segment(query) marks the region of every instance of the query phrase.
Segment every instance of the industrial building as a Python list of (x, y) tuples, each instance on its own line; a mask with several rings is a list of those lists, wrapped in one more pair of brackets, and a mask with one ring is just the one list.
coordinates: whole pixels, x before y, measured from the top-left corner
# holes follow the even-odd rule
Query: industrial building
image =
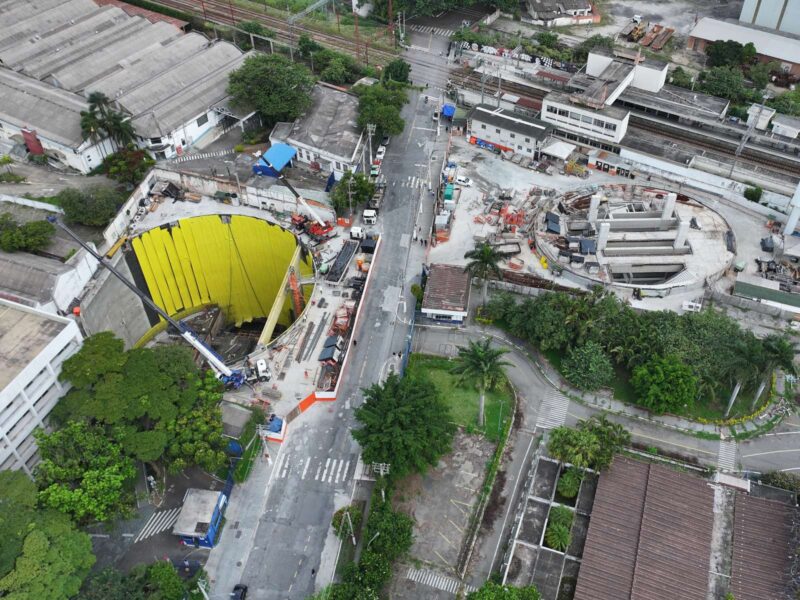
[(553, 27), (588, 24), (600, 21), (600, 15), (593, 13), (593, 5), (587, 0), (527, 0), (527, 8), (531, 18), (525, 20), (534, 24), (549, 27)]
[[(800, 37), (787, 33), (779, 33), (758, 27), (745, 25), (737, 22), (721, 21), (706, 17), (700, 20), (690, 33), (687, 44), (687, 48), (700, 52), (704, 52), (707, 45), (712, 42), (732, 40), (744, 45), (752, 42), (757, 52), (757, 58), (762, 62), (778, 62), (782, 71), (791, 75), (800, 76)], [(773, 0), (772, 4), (776, 5), (780, 4), (780, 0)]]
[(30, 475), (39, 459), (33, 433), (38, 428), (45, 426), (46, 418), (68, 388), (58, 380), (62, 363), (80, 348), (82, 337), (75, 321), (16, 303), (0, 299), (0, 469), (23, 470)]
[(312, 169), (326, 174), (333, 172), (336, 179), (340, 179), (346, 171), (354, 171), (362, 164), (367, 143), (367, 135), (357, 124), (358, 110), (358, 97), (335, 87), (322, 83), (317, 83), (312, 90), (312, 104), (307, 113), (299, 117), (292, 123), (285, 122), (276, 124), (270, 135), (270, 144), (283, 143), (296, 149), (295, 161), (306, 164)]
[(477, 105), (467, 115), (467, 137), (472, 144), (500, 151), (513, 153), (532, 158), (538, 158), (542, 145), (552, 132), (552, 127), (543, 121), (535, 118), (515, 113), (504, 108), (497, 108), (486, 105)]
[(745, 24), (754, 25), (784, 33), (800, 35), (800, 0), (745, 0), (738, 20)]
[(196, 33), (184, 34), (169, 17), (153, 22), (141, 16), (132, 16), (116, 6), (99, 6), (90, 0), (37, 0), (34, 7), (22, 4), (0, 13), (0, 91), (4, 101), (0, 109), (0, 136), (16, 142), (24, 142), (31, 153), (46, 153), (50, 158), (85, 173), (96, 167), (113, 148), (109, 142), (94, 144), (86, 141), (80, 127), (80, 112), (88, 109), (87, 99), (92, 92), (102, 92), (112, 100), (113, 108), (129, 116), (142, 146), (152, 151), (157, 158), (169, 158), (177, 155), (215, 129), (219, 132), (249, 117), (253, 113), (237, 111), (229, 105), (227, 90), (228, 74), (241, 65), (246, 55), (228, 42), (211, 42), (204, 35)]

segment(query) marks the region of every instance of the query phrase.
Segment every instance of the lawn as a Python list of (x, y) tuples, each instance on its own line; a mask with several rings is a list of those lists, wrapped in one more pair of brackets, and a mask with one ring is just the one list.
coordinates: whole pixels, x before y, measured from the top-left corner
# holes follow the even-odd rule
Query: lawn
[(498, 443), (505, 424), (510, 418), (513, 407), (513, 393), (505, 382), (494, 390), (487, 391), (485, 407), (485, 426), (482, 430), (477, 426), (479, 397), (478, 389), (471, 385), (459, 385), (456, 376), (450, 373), (453, 361), (439, 357), (417, 354), (411, 354), (407, 371), (407, 375), (424, 374), (429, 378), (439, 391), (450, 408), (453, 421), (468, 431), (479, 431), (490, 441)]

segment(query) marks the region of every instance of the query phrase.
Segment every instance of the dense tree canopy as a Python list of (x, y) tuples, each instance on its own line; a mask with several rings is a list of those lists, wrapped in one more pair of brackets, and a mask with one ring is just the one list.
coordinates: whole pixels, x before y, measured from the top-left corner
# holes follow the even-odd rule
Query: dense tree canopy
[(135, 566), (128, 575), (111, 568), (104, 569), (87, 580), (81, 592), (80, 600), (182, 600), (187, 597), (185, 593), (194, 587), (194, 583), (184, 581), (169, 561), (160, 561), (147, 565), (142, 564)]
[(756, 49), (753, 43), (742, 44), (732, 40), (721, 40), (707, 44), (705, 51), (708, 58), (708, 65), (712, 67), (738, 67), (750, 63), (755, 59), (756, 53)]
[(55, 231), (55, 226), (46, 220), (32, 221), (23, 224), (19, 224), (10, 213), (1, 213), (0, 218), (0, 250), (7, 252), (23, 251), (35, 253), (42, 250), (48, 246)]
[(391, 477), (399, 478), (413, 472), (424, 472), (428, 467), (436, 464), (441, 456), (450, 451), (455, 428), (450, 419), (449, 409), (439, 395), (434, 385), (425, 378), (406, 377), (402, 379), (395, 374), (391, 374), (383, 384), (376, 384), (364, 390), (365, 402), (356, 409), (355, 416), (361, 427), (353, 431), (353, 436), (362, 446), (364, 463), (391, 463)]
[(411, 70), (411, 65), (402, 59), (398, 58), (388, 63), (383, 69), (382, 78), (387, 80), (404, 83), (408, 83)]
[(155, 162), (149, 154), (144, 150), (136, 147), (131, 144), (118, 150), (104, 159), (102, 167), (108, 177), (124, 184), (132, 186), (139, 183), (153, 166)]
[(563, 364), (563, 369), (566, 379), (581, 390), (596, 390), (608, 384), (613, 378), (613, 368), (610, 360), (600, 344), (591, 340), (569, 350)]
[(16, 600), (35, 600), (44, 599), (65, 600), (76, 595), (84, 578), (95, 560), (91, 550), (91, 542), (86, 534), (75, 530), (68, 517), (55, 511), (35, 509), (36, 487), (22, 472), (0, 472), (0, 527), (3, 533), (3, 540), (0, 544), (0, 597)]
[(673, 356), (667, 357), (655, 357), (634, 370), (631, 382), (637, 393), (639, 404), (658, 415), (668, 412), (681, 412), (685, 406), (693, 406), (697, 393), (697, 381), (690, 367)]
[(401, 134), (405, 126), (405, 122), (400, 115), (400, 111), (407, 100), (407, 93), (404, 84), (388, 81), (368, 86), (364, 85), (357, 86), (352, 90), (359, 96), (359, 107), (358, 126), (364, 128), (369, 124), (376, 124), (376, 136), (379, 140), (383, 135), (396, 135)]
[(292, 62), (286, 57), (276, 54), (256, 54), (245, 59), (241, 67), (230, 74), (228, 88), (235, 104), (245, 108), (259, 111), (268, 122), (273, 123), (280, 121), (292, 121), (306, 111), (311, 105), (311, 93), (314, 83), (314, 78), (305, 66)]
[(521, 588), (517, 588), (512, 586), (499, 584), (492, 581), (486, 581), (478, 590), (467, 595), (467, 600), (540, 600), (541, 596), (535, 586), (528, 586)]
[(195, 464), (212, 471), (224, 464), (226, 442), (222, 435), (221, 415), (218, 406), (221, 396), (220, 384), (212, 374), (201, 377), (188, 349), (180, 346), (162, 346), (124, 351), (122, 342), (109, 332), (103, 332), (86, 339), (81, 350), (64, 362), (61, 376), (74, 386), (53, 411), (52, 418), (57, 422), (81, 421), (100, 427), (108, 438), (119, 444), (125, 455), (152, 463), (164, 463), (174, 472)]
[(611, 422), (604, 416), (594, 416), (587, 420), (579, 422), (578, 426), (574, 428), (563, 426), (551, 430), (547, 448), (550, 455), (560, 461), (582, 468), (588, 467), (600, 470), (607, 468), (611, 463), (615, 454), (630, 442), (630, 433), (620, 425)]
[(67, 188), (61, 191), (55, 196), (59, 205), (64, 211), (66, 220), (69, 222), (101, 227), (106, 225), (115, 215), (125, 200), (125, 196), (109, 186), (93, 186), (83, 190), (72, 188)]

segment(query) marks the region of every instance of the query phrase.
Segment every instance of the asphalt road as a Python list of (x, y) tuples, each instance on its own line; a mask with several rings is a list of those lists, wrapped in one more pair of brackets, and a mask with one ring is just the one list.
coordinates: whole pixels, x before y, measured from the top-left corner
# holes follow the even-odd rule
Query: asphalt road
[[(347, 501), (353, 490), (353, 476), (360, 449), (349, 434), (354, 424), (353, 410), (362, 401), (360, 389), (375, 382), (397, 367), (398, 359), (391, 355), (404, 350), (409, 333), (408, 319), (413, 308), (409, 285), (418, 278), (425, 248), (412, 240), (414, 228), (429, 229), (432, 210), (431, 196), (427, 190), (427, 180), (440, 169), (445, 136), (438, 136), (431, 118), (432, 104), (426, 104), (422, 95), (413, 91), (403, 113), (407, 125), (404, 133), (391, 141), (384, 163), (389, 192), (377, 226), (383, 235), (381, 251), (372, 266), (374, 279), (364, 300), (359, 328), (355, 333), (357, 344), (342, 383), (337, 401), (330, 404), (317, 404), (294, 421), (287, 440), (274, 460), (265, 511), (261, 517), (241, 579), (249, 588), (249, 597), (270, 600), (304, 598), (331, 581), (338, 544), (330, 532), (330, 520), (335, 508)], [(430, 88), (444, 87), (447, 68), (432, 67), (426, 62), (424, 73)], [(226, 598), (227, 589), (214, 589), (214, 598)], [(412, 75), (417, 85), (422, 82), (414, 64)], [(217, 570), (223, 571), (227, 565), (221, 564)]]

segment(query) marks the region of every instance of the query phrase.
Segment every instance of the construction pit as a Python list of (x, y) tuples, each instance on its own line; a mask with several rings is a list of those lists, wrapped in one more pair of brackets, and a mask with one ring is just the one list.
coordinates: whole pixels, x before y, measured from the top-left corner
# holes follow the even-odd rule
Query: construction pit
[(583, 178), (556, 171), (549, 174), (522, 167), (454, 137), (448, 160), (455, 165), (444, 177), (470, 177), (474, 185), (456, 185), (451, 197), (440, 200), (432, 234), (433, 245), (427, 262), (460, 265), (468, 263), (463, 254), (482, 241), (493, 245), (505, 256), (501, 264), (505, 288), (558, 286), (585, 289), (601, 284), (637, 304), (641, 298), (650, 297), (650, 307), (677, 310), (702, 295), (703, 285), (720, 277), (733, 262), (736, 241), (726, 218), (697, 199), (653, 186), (639, 184), (634, 180), (596, 171)]
[[(226, 394), (226, 399), (246, 406), (259, 405), (283, 417), (298, 409), (298, 401), (308, 400), (299, 410), (303, 410), (319, 399), (333, 399), (344, 364), (359, 304), (378, 239), (352, 240), (337, 228), (324, 240), (315, 240), (273, 215), (247, 207), (225, 206), (226, 214), (219, 214), (220, 205), (206, 197), (191, 207), (191, 215), (175, 220), (155, 209), (136, 224), (134, 232), (111, 262), (161, 308), (190, 327), (230, 366), (255, 374), (257, 362), (266, 360), (271, 376), (268, 382), (251, 376), (249, 385)], [(80, 305), (88, 333), (110, 328), (130, 346), (174, 342), (180, 337), (140, 300), (104, 270)]]

